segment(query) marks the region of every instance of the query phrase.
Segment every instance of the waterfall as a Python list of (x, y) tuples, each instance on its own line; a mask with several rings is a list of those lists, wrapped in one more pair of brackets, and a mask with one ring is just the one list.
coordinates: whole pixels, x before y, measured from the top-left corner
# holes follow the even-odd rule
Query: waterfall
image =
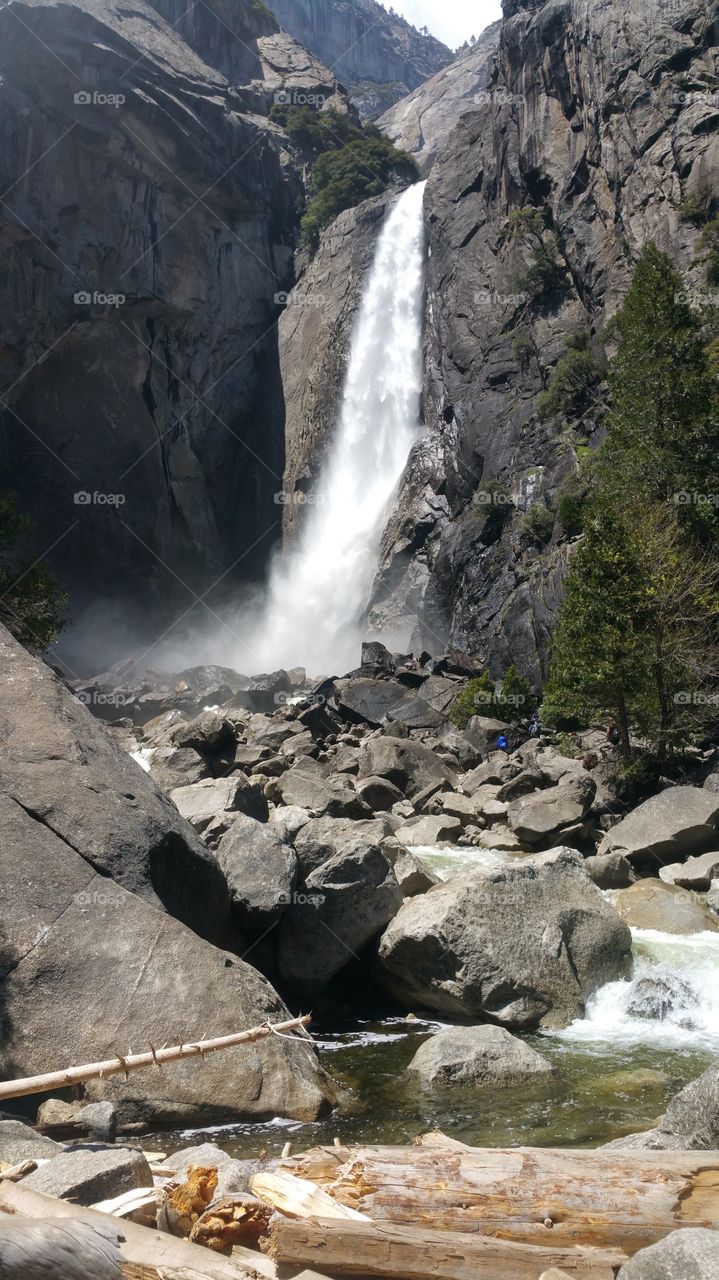
[(391, 499), (419, 430), (425, 249), (423, 210), (424, 182), (403, 192), (381, 231), (352, 338), (349, 363), (336, 435), (296, 544), (276, 559), (270, 575), (267, 598), (252, 645), (263, 671), (304, 665), (310, 674), (339, 674), (358, 665), (362, 624), (375, 572), (380, 539)]

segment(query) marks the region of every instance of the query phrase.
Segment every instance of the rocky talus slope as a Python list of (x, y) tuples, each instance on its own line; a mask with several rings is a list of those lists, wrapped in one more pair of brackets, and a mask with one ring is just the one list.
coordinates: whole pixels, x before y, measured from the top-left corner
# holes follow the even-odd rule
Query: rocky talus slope
[(351, 91), (353, 99), (364, 117), (373, 118), (452, 61), (452, 52), (432, 35), (421, 33), (399, 14), (392, 12), (375, 0), (268, 0), (268, 6), (279, 20), (283, 28), (319, 57)]
[[(626, 5), (615, 0), (558, 0), (550, 4), (508, 3), (499, 34), (488, 31), (476, 46), (384, 117), (383, 126), (431, 168), (425, 200), (429, 252), (423, 411), (427, 432), (412, 454), (383, 541), (370, 622), (406, 634), (414, 649), (458, 646), (486, 661), (497, 677), (513, 662), (538, 686), (546, 673), (548, 647), (571, 548), (556, 516), (558, 489), (577, 472), (579, 453), (601, 440), (601, 404), (581, 417), (540, 418), (535, 402), (574, 334), (585, 331), (599, 360), (612, 353), (604, 329), (625, 293), (638, 255), (651, 238), (673, 257), (692, 289), (706, 288), (703, 269), (696, 261), (698, 231), (679, 214), (683, 198), (715, 180), (719, 160), (718, 139), (716, 6), (685, 0)], [(336, 346), (334, 334), (322, 335), (308, 305), (282, 345), (283, 378), (290, 384), (297, 378), (310, 329), (324, 405), (336, 404), (341, 386), (332, 384)], [(554, 237), (558, 265), (555, 286), (534, 300), (523, 285), (533, 251), (510, 233), (510, 214), (521, 208), (536, 210), (543, 220), (545, 242)], [(345, 216), (323, 239), (304, 298), (321, 276), (323, 301), (331, 315), (349, 307)], [(294, 406), (288, 438), (289, 469), (293, 483), (307, 457), (321, 457), (333, 416), (319, 416), (311, 393), (306, 404)], [(533, 506), (545, 519), (540, 537), (526, 516)], [(450, 133), (450, 107), (459, 118)]]

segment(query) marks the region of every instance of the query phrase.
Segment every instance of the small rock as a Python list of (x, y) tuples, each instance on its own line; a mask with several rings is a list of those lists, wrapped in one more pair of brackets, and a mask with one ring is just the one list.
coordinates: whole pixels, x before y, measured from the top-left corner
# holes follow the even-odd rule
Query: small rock
[(585, 859), (584, 866), (593, 882), (601, 889), (618, 889), (625, 888), (636, 882), (637, 876), (630, 864), (620, 853), (607, 853), (609, 854), (591, 856)]
[(719, 852), (709, 852), (704, 854), (688, 858), (685, 862), (672, 864), (662, 867), (659, 872), (660, 879), (669, 884), (673, 884), (683, 888), (700, 891), (708, 890), (713, 879), (719, 876)]
[(153, 1186), (153, 1180), (149, 1165), (143, 1153), (135, 1149), (113, 1146), (84, 1147), (65, 1150), (22, 1180), (24, 1187), (63, 1199), (70, 1199), (79, 1204), (89, 1206), (101, 1200), (110, 1199), (133, 1189)]
[(192, 785), (179, 788), (173, 791), (170, 797), (183, 817), (187, 819), (198, 832), (203, 832), (215, 818), (222, 814), (245, 813), (264, 822), (268, 817), (267, 803), (259, 787), (251, 783), (242, 775), (234, 775), (228, 778), (207, 779)]
[(359, 780), (356, 787), (357, 792), (373, 812), (391, 810), (394, 805), (402, 802), (403, 798), (401, 791), (391, 782), (387, 779), (373, 776)]
[(452, 792), (442, 796), (440, 801), (442, 813), (458, 818), (464, 825), (471, 822), (475, 822), (477, 817), (477, 809), (472, 798), (456, 792)]

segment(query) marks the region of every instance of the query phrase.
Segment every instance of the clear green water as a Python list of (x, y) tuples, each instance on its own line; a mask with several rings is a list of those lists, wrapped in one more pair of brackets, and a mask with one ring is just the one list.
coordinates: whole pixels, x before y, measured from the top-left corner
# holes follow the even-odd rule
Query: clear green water
[[(311, 1125), (284, 1121), (224, 1126), (155, 1135), (155, 1143), (168, 1152), (191, 1143), (212, 1140), (241, 1159), (255, 1156), (262, 1150), (278, 1154), (289, 1140), (295, 1150), (339, 1140), (357, 1143), (408, 1143), (418, 1134), (435, 1128), (472, 1145), (594, 1146), (653, 1125), (673, 1095), (719, 1056), (719, 935), (703, 934), (686, 939), (644, 932), (635, 936), (635, 971), (638, 978), (650, 973), (677, 977), (692, 983), (701, 1005), (690, 1012), (695, 1025), (688, 1031), (684, 1009), (672, 1020), (660, 1023), (634, 1020), (627, 1011), (631, 983), (612, 983), (591, 1000), (586, 1017), (562, 1033), (528, 1036), (529, 1043), (553, 1062), (559, 1072), (552, 1084), (530, 1089), (484, 1090), (461, 1089), (434, 1095), (423, 1093), (405, 1079), (405, 1068), (425, 1038), (448, 1023), (435, 1020), (389, 1016), (373, 1010), (343, 1023), (337, 1014), (311, 1026), (324, 1066), (349, 1092), (348, 1108)], [(473, 849), (426, 850), (421, 854), (444, 879), (472, 867), (496, 865), (505, 856)]]

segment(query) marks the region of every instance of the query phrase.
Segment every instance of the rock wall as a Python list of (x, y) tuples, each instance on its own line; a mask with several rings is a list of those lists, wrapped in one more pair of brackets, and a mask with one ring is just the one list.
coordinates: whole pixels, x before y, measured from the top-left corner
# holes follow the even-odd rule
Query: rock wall
[[(718, 162), (717, 7), (690, 0), (654, 0), (630, 5), (613, 0), (555, 0), (545, 4), (507, 3), (489, 102), (461, 119), (431, 171), (425, 204), (430, 245), (427, 324), (426, 435), (416, 450), (385, 537), (375, 596), (375, 621), (420, 616), (414, 644), (437, 651), (450, 644), (486, 660), (498, 676), (512, 660), (537, 683), (546, 671), (547, 647), (570, 548), (557, 526), (544, 549), (526, 532), (525, 512), (537, 502), (554, 510), (558, 486), (577, 466), (577, 443), (592, 443), (592, 423), (584, 424), (584, 436), (562, 420), (540, 421), (534, 400), (574, 331), (587, 329), (601, 347), (602, 329), (626, 291), (637, 256), (651, 238), (672, 256), (695, 288), (704, 285), (703, 269), (695, 264), (697, 231), (679, 216), (682, 197), (716, 178)], [(530, 311), (511, 280), (521, 262), (506, 233), (509, 213), (523, 205), (539, 208), (556, 239), (569, 286)], [(519, 327), (529, 329), (537, 356), (521, 362), (513, 340)]]
[[(244, 0), (232, 4), (234, 35), (207, 6), (199, 5), (185, 41), (148, 3), (17, 0), (0, 10), (0, 93), (2, 120), (0, 241), (3, 259), (0, 371), (3, 386), (0, 434), (4, 487), (15, 489), (36, 523), (31, 552), (47, 553), (71, 594), (75, 626), (64, 641), (69, 655), (81, 647), (87, 670), (90, 629), (78, 621), (91, 601), (105, 625), (103, 664), (127, 650), (126, 623), (152, 639), (221, 574), (230, 585), (248, 574), (259, 576), (280, 527), (274, 496), (282, 485), (284, 416), (278, 364), (275, 295), (291, 281), (301, 183), (288, 158), (281, 130), (253, 111), (199, 50), (219, 65), (232, 60), (235, 81), (263, 75), (257, 44), (275, 24), (269, 14)], [(173, 6), (159, 1), (156, 7), (173, 20)], [(134, 618), (125, 601), (138, 601)]]
[(390, 13), (375, 0), (268, 0), (268, 6), (279, 20), (283, 28), (314, 53), (351, 89), (353, 98), (365, 118), (373, 118), (452, 60), (451, 51), (434, 37), (420, 33), (399, 14)]

